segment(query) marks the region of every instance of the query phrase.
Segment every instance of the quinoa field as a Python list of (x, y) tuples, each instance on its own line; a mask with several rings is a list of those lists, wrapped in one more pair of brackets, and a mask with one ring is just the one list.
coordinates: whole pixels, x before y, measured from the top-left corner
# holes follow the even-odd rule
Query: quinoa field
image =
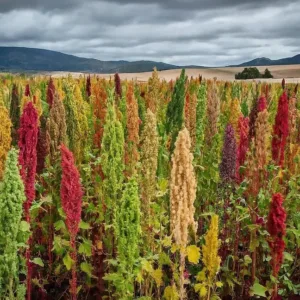
[(149, 300), (163, 299), (167, 300), (200, 299), (210, 300), (285, 299), (300, 299), (300, 89), (296, 83), (248, 81), (224, 81), (186, 76), (184, 69), (176, 80), (160, 79), (155, 69), (148, 81), (142, 82), (125, 79), (121, 80), (118, 74), (106, 79), (96, 75), (81, 75), (77, 78), (67, 75), (56, 78), (45, 76), (0, 75), (0, 300), (38, 299), (42, 300), (83, 299)]

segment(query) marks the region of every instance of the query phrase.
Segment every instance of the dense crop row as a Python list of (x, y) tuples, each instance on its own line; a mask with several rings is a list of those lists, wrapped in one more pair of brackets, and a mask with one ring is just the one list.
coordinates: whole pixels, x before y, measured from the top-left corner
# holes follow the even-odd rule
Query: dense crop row
[(299, 294), (300, 286), (300, 96), (296, 85), (271, 84), (256, 82), (232, 82), (187, 78), (184, 69), (176, 82), (160, 81), (156, 70), (147, 83), (120, 80), (117, 74), (110, 81), (96, 77), (60, 78), (1, 76), (0, 82), (0, 299), (168, 299), (246, 299), (255, 298), (284, 299)]

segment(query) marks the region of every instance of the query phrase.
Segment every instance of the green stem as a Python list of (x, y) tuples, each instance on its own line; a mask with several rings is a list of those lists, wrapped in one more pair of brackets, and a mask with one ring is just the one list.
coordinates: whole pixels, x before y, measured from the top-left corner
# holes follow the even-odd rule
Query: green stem
[(9, 299), (12, 300), (14, 299), (13, 284), (13, 278), (10, 278), (9, 283)]

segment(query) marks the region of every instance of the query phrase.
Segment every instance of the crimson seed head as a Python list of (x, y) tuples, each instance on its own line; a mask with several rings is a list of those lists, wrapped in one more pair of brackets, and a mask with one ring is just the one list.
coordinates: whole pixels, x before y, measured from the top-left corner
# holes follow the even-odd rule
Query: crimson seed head
[(25, 105), (20, 121), (19, 138), (18, 145), (20, 150), (19, 153), (19, 163), (21, 167), (20, 173), (24, 183), (25, 187), (26, 201), (24, 205), (26, 217), (29, 218), (29, 210), (32, 203), (35, 197), (35, 178), (37, 162), (37, 154), (36, 150), (38, 133), (38, 115), (36, 110), (31, 101)]
[(241, 166), (243, 166), (246, 159), (246, 154), (248, 150), (249, 146), (249, 140), (248, 136), (249, 132), (249, 118), (247, 117), (240, 117), (238, 123), (238, 127), (240, 135), (240, 140), (237, 151), (236, 175), (236, 177), (239, 182), (243, 180), (242, 176), (240, 174), (239, 170)]
[(277, 193), (273, 195), (271, 204), (270, 205), (270, 209), (268, 219), (268, 232), (269, 232), (271, 236), (275, 237), (279, 236), (281, 237), (286, 234), (285, 233), (286, 227), (285, 223), (286, 217), (286, 213), (282, 205), (284, 200), (282, 195), (279, 193)]
[(239, 165), (243, 165), (245, 161), (246, 157), (246, 154), (248, 150), (249, 146), (248, 133), (249, 135), (249, 118), (247, 117), (240, 117), (239, 119), (238, 126), (240, 134), (239, 154), (238, 158), (239, 162)]
[(25, 90), (25, 95), (26, 97), (30, 97), (30, 89), (29, 84), (27, 84)]
[(286, 213), (283, 207), (283, 197), (279, 192), (273, 195), (270, 207), (268, 218), (267, 229), (270, 235), (269, 245), (271, 249), (272, 260), (273, 272), (273, 276), (277, 276), (283, 261), (283, 254), (285, 247), (285, 243), (283, 238), (286, 232), (286, 223), (285, 225), (286, 217)]
[(284, 157), (285, 147), (288, 135), (289, 130), (288, 115), (289, 107), (288, 103), (288, 99), (286, 91), (284, 91), (279, 100), (277, 112), (275, 120), (274, 130), (272, 142), (272, 157), (276, 164), (280, 166), (282, 166), (284, 161)]
[(259, 99), (258, 102), (258, 106), (257, 104), (258, 108), (258, 112), (261, 112), (267, 108), (267, 103), (266, 98), (263, 94)]
[[(38, 114), (31, 101), (25, 105), (20, 121), (20, 127), (18, 131), (19, 135), (19, 139), (18, 143), (19, 149), (19, 163), (21, 167), (20, 172), (25, 188), (26, 200), (24, 203), (24, 212), (25, 218), (28, 223), (30, 222), (30, 208), (35, 197), (35, 181), (37, 161), (37, 150), (36, 152), (38, 129)], [(27, 282), (27, 291), (30, 296), (31, 286), (32, 265), (30, 261), (30, 246), (26, 251), (27, 278), (30, 278)], [(15, 211), (11, 207), (10, 210)], [(30, 240), (28, 241), (29, 245), (30, 245)]]
[(64, 211), (66, 215), (66, 224), (71, 236), (74, 238), (79, 230), (79, 224), (81, 219), (82, 199), (83, 192), (82, 192), (79, 173), (76, 167), (74, 162), (74, 158), (72, 153), (65, 145), (61, 145), (61, 156), (62, 176), (60, 192), (61, 196), (62, 206)]
[(265, 223), (263, 218), (258, 216), (256, 218), (256, 224), (259, 225), (263, 225)]

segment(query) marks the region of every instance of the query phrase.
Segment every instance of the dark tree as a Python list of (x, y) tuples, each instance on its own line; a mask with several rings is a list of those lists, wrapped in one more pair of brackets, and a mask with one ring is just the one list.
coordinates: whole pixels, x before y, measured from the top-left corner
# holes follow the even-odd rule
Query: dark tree
[(256, 67), (250, 67), (248, 68), (244, 68), (244, 70), (242, 72), (238, 73), (235, 75), (235, 79), (244, 79), (242, 80), (248, 79), (265, 78), (273, 78), (273, 77), (269, 70), (267, 68), (263, 74), (262, 75)]
[(262, 78), (273, 78), (273, 76), (269, 70), (267, 69), (265, 69), (264, 74), (263, 73)]

